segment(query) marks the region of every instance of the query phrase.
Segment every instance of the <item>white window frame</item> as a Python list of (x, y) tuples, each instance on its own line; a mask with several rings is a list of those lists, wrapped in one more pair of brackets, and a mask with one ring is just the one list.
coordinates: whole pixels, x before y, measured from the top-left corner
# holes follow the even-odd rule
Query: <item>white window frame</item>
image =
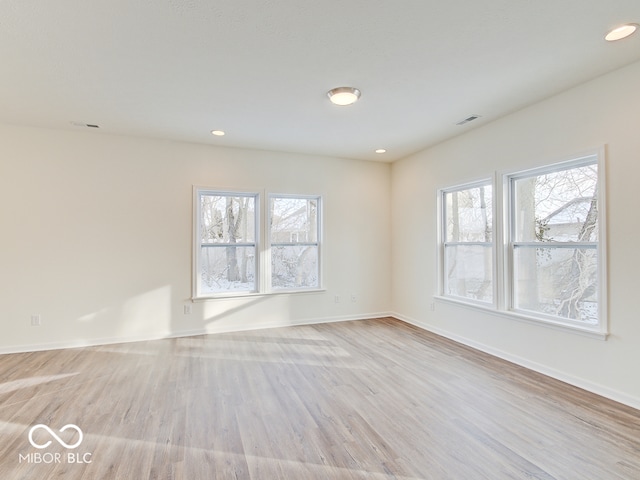
[[(513, 315), (538, 322), (594, 334), (605, 339), (608, 332), (607, 307), (606, 238), (605, 169), (604, 148), (595, 151), (591, 151), (568, 160), (525, 170), (503, 174), (503, 190), (504, 254), (504, 308)], [(514, 252), (517, 247), (529, 247), (528, 242), (520, 242), (515, 240), (515, 194), (513, 190), (514, 181), (522, 179), (593, 164), (597, 165), (598, 173), (597, 183), (598, 187), (597, 197), (598, 211), (598, 242), (541, 242), (538, 246), (547, 246), (551, 248), (583, 248), (596, 249), (597, 254), (598, 304), (598, 316), (597, 323), (593, 325), (576, 320), (516, 308), (514, 299), (515, 291), (515, 269)]]
[[(322, 246), (323, 232), (323, 199), (321, 195), (281, 194), (271, 194), (262, 189), (239, 189), (221, 188), (193, 185), (192, 278), (192, 292), (191, 299), (195, 301), (235, 297), (312, 292), (319, 292), (324, 291), (323, 282), (323, 250)], [(201, 272), (202, 261), (201, 254), (202, 249), (201, 234), (201, 195), (209, 195), (243, 197), (251, 197), (255, 198), (254, 226), (255, 230), (255, 243), (236, 243), (235, 246), (243, 247), (255, 245), (254, 272), (254, 288), (250, 290), (231, 290), (211, 292), (203, 292)], [(309, 242), (318, 246), (318, 286), (295, 288), (273, 288), (271, 280), (271, 255), (269, 206), (268, 202), (273, 197), (280, 198), (317, 199), (317, 242)]]
[[(244, 296), (259, 293), (264, 285), (261, 272), (262, 268), (261, 256), (262, 246), (261, 216), (262, 208), (261, 202), (262, 196), (260, 192), (239, 190), (222, 189), (194, 186), (193, 191), (194, 230), (193, 235), (193, 279), (192, 283), (193, 287), (192, 298), (197, 299)], [(254, 264), (254, 289), (238, 290), (218, 291), (209, 293), (202, 292), (202, 247), (221, 248), (226, 244), (208, 244), (204, 245), (201, 241), (201, 196), (220, 196), (245, 197), (254, 199), (254, 222), (255, 242), (232, 244), (237, 247), (254, 247), (255, 251)]]
[[(493, 193), (494, 253), (494, 303), (478, 302), (471, 299), (446, 294), (444, 284), (444, 240), (446, 215), (444, 211), (444, 195), (449, 192), (486, 185), (490, 182), (487, 178), (437, 190), (437, 289), (436, 299), (499, 315), (511, 319), (571, 332), (605, 340), (608, 336), (607, 267), (607, 254), (606, 233), (607, 227), (605, 151), (604, 146), (556, 162), (531, 168), (511, 171), (495, 172), (492, 178)], [(513, 179), (521, 178), (581, 166), (589, 163), (597, 164), (598, 170), (598, 240), (597, 244), (598, 292), (598, 321), (595, 325), (560, 317), (551, 316), (514, 308), (514, 287), (513, 226), (513, 197), (511, 186)]]
[[(268, 266), (270, 291), (279, 293), (309, 291), (321, 290), (323, 278), (322, 271), (322, 231), (323, 219), (322, 221), (323, 205), (322, 196), (318, 195), (277, 194), (272, 193), (268, 195), (267, 203), (267, 209), (268, 213), (266, 238), (268, 243), (269, 257)], [(306, 200), (316, 200), (317, 209), (316, 214), (316, 241), (298, 242), (299, 241), (283, 242), (272, 242), (271, 227), (272, 223), (271, 214), (271, 201), (278, 198)], [(306, 287), (288, 288), (274, 287), (271, 269), (272, 261), (272, 247), (277, 246), (297, 246), (315, 246), (317, 250), (318, 285)]]
[[(497, 279), (498, 279), (496, 239), (498, 232), (496, 226), (496, 192), (494, 178), (484, 178), (478, 180), (438, 190), (437, 202), (438, 216), (438, 296), (459, 303), (464, 303), (484, 308), (497, 309), (498, 291)], [(447, 282), (446, 277), (446, 246), (473, 245), (490, 246), (493, 258), (492, 277), (492, 302), (482, 301), (469, 297), (447, 294), (446, 289)], [(492, 188), (492, 242), (451, 242), (446, 239), (447, 230), (446, 226), (447, 216), (446, 203), (445, 199), (447, 194), (481, 187), (488, 186)]]

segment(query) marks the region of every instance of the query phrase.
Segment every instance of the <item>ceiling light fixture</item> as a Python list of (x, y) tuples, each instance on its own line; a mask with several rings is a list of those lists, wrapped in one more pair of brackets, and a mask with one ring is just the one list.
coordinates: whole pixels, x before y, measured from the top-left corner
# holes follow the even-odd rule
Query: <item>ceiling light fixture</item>
[(221, 130), (212, 130), (211, 133), (212, 135), (217, 136), (224, 136), (225, 134), (225, 132)]
[(361, 94), (360, 90), (352, 87), (338, 87), (330, 90), (327, 94), (331, 102), (337, 105), (343, 106), (350, 105), (356, 102), (359, 98)]
[(383, 154), (386, 153), (386, 149), (377, 149), (376, 148), (375, 153), (379, 154)]
[(628, 37), (634, 33), (638, 28), (638, 24), (633, 23), (629, 23), (618, 27), (612, 30), (605, 36), (605, 40), (610, 41), (615, 41), (623, 39)]

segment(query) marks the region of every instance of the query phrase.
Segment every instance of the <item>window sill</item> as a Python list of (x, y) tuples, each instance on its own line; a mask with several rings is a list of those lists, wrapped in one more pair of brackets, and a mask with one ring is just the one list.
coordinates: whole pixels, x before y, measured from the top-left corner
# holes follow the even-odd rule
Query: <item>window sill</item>
[(249, 292), (227, 293), (214, 294), (206, 296), (195, 296), (191, 298), (191, 302), (200, 302), (214, 300), (223, 300), (227, 299), (264, 297), (295, 294), (293, 295), (306, 294), (317, 294), (326, 292), (326, 289), (320, 288), (314, 288), (312, 289), (298, 289), (282, 290), (267, 292)]
[(526, 323), (562, 331), (581, 335), (602, 340), (606, 340), (609, 334), (607, 331), (602, 331), (595, 329), (560, 322), (519, 312), (500, 310), (491, 305), (485, 305), (468, 301), (461, 299), (437, 295), (433, 298), (439, 302), (452, 304), (466, 308)]

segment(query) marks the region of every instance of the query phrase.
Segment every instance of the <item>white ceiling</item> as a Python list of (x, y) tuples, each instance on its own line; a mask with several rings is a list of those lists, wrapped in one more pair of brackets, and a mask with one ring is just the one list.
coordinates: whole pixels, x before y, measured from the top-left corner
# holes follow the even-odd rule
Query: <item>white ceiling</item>
[[(60, 0), (5, 0), (0, 3), (0, 121), (15, 124), (82, 130), (73, 123), (100, 125), (98, 132), (164, 138), (207, 144), (315, 154), (381, 161), (392, 161), (483, 124), (580, 83), (640, 59), (640, 33), (614, 44), (602, 40), (607, 30), (622, 23), (640, 22), (640, 0), (135, 0), (82, 1)], [(325, 92), (337, 86), (354, 86), (362, 90), (360, 102), (346, 108), (331, 105)], [(460, 127), (455, 123), (475, 113), (483, 117)], [(212, 137), (211, 129), (226, 130), (226, 137)], [(376, 148), (387, 148), (385, 155), (374, 154)]]

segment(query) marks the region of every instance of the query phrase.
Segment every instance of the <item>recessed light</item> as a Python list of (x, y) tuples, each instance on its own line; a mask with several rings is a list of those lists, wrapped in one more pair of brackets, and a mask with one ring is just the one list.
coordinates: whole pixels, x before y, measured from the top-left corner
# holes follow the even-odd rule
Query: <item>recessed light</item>
[(225, 132), (221, 130), (212, 130), (211, 133), (212, 135), (217, 136), (224, 136), (225, 134)]
[(360, 90), (356, 88), (350, 87), (338, 87), (330, 90), (327, 94), (331, 102), (337, 105), (342, 106), (350, 105), (356, 102), (359, 98), (361, 94)]
[(376, 148), (375, 153), (379, 154), (383, 154), (386, 153), (386, 149), (377, 149)]
[(638, 24), (633, 23), (629, 23), (618, 27), (612, 30), (605, 36), (605, 40), (610, 41), (615, 41), (623, 39), (633, 34), (638, 28)]

